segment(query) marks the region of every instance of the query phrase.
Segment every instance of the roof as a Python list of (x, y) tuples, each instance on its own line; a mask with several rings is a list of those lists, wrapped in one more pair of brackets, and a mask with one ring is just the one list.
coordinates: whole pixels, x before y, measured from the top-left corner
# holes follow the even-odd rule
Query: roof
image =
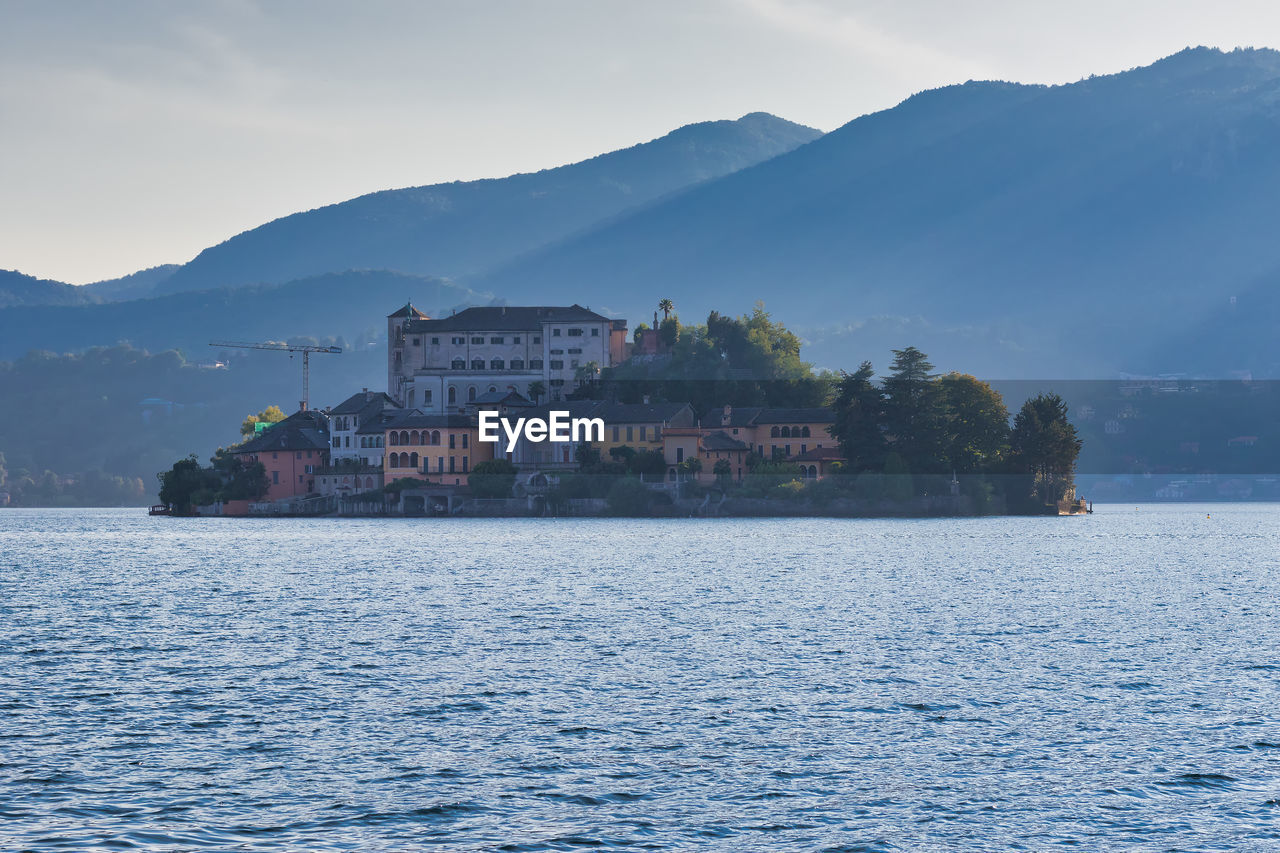
[(328, 421), (324, 414), (314, 411), (302, 411), (294, 414), (233, 449), (235, 454), (280, 451), (313, 450), (327, 450), (329, 446)]
[(488, 392), (480, 395), (468, 405), (501, 405), (523, 407), (531, 407), (535, 405), (532, 401), (515, 391), (504, 390)]
[(749, 445), (733, 437), (722, 431), (715, 431), (702, 436), (700, 442), (702, 449), (710, 451), (746, 451), (750, 449)]
[(759, 413), (764, 410), (760, 407), (723, 407), (729, 409), (729, 416), (728, 423), (724, 423), (724, 409), (710, 411), (703, 420), (708, 426), (719, 425), (729, 427), (745, 427), (751, 425)]
[(387, 408), (370, 415), (366, 414), (359, 418), (360, 422), (356, 431), (356, 435), (382, 434), (388, 428), (390, 423), (398, 418), (403, 410), (396, 408)]
[(844, 461), (844, 456), (837, 445), (810, 448), (808, 451), (789, 457), (790, 461), (804, 462), (827, 461)]
[(394, 312), (388, 315), (388, 319), (395, 318), (407, 317), (414, 319), (426, 319), (428, 315), (413, 307), (410, 300), (405, 306)]
[(382, 429), (414, 429), (431, 428), (438, 429), (475, 427), (476, 419), (468, 415), (454, 413), (448, 414), (430, 414), (417, 409), (411, 410), (401, 410), (382, 427)]
[(610, 323), (610, 319), (576, 304), (568, 307), (548, 306), (492, 306), (467, 308), (449, 317), (434, 319), (413, 319), (405, 324), (405, 332), (410, 333), (420, 333), (462, 331), (466, 332), (513, 331), (539, 331), (545, 323)]
[(604, 419), (606, 425), (633, 423), (655, 423), (668, 424), (687, 411), (688, 425), (693, 425), (694, 421), (692, 410), (688, 403), (648, 403), (630, 404), (607, 401), (600, 404), (598, 409), (592, 412), (592, 416)]
[(351, 396), (329, 411), (329, 415), (339, 415), (362, 414), (366, 408), (371, 408), (377, 403), (377, 409), (389, 407), (396, 407), (396, 403), (384, 392), (376, 392), (365, 390)]
[(834, 423), (835, 419), (834, 412), (830, 409), (823, 406), (813, 408), (763, 408), (755, 418), (754, 423), (761, 424), (788, 423)]

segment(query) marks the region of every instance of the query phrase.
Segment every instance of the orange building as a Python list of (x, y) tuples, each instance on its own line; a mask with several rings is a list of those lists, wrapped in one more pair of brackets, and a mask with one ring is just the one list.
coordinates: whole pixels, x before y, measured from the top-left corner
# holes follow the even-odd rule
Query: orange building
[(389, 422), (385, 430), (384, 481), (389, 483), (402, 478), (414, 478), (433, 483), (452, 485), (467, 485), (469, 474), (477, 463), (493, 459), (496, 444), (478, 441), (478, 424), (475, 416), (459, 414), (426, 414), (416, 410), (403, 413)]
[(324, 414), (314, 411), (301, 411), (266, 429), (255, 437), (234, 449), (233, 453), (244, 465), (260, 461), (266, 470), (268, 490), (263, 500), (273, 501), (309, 495), (315, 491), (315, 472), (328, 464), (330, 448), (328, 420)]

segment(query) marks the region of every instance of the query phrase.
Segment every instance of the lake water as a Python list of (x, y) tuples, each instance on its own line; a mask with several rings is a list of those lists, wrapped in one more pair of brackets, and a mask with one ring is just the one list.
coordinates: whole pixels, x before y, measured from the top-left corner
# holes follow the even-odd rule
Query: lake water
[(290, 520), (150, 519), (141, 511), (0, 510), (0, 850), (570, 850), (594, 847), (715, 850), (1040, 850), (1073, 844), (1087, 850), (1277, 850), (1280, 841), (1280, 506), (1100, 506), (1093, 517), (953, 520)]

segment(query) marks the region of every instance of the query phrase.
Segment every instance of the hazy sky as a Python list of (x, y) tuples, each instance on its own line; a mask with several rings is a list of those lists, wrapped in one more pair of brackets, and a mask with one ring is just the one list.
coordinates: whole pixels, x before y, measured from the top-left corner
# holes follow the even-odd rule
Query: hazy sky
[(0, 267), (81, 284), (191, 257), (201, 249), (272, 218), (380, 189), (510, 174), (563, 164), (662, 135), (680, 125), (762, 110), (827, 130), (928, 88), (982, 77), (1052, 83), (1143, 65), (1188, 45), (1280, 47), (1280, 5), (1273, 1), (1186, 3), (1156, 0), (957, 0), (838, 2), (834, 0), (552, 0), (441, 2), (426, 0), (210, 0), (204, 3), (167, 0), (0, 0)]

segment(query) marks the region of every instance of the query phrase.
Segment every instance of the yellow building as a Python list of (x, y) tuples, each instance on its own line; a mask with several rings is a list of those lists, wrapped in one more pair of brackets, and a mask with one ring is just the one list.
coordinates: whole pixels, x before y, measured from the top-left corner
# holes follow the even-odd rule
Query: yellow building
[(473, 416), (457, 414), (434, 415), (411, 410), (391, 421), (385, 431), (384, 479), (387, 484), (401, 478), (416, 478), (427, 482), (451, 485), (467, 485), (469, 472), (480, 462), (493, 459), (494, 443), (478, 442), (478, 424)]

